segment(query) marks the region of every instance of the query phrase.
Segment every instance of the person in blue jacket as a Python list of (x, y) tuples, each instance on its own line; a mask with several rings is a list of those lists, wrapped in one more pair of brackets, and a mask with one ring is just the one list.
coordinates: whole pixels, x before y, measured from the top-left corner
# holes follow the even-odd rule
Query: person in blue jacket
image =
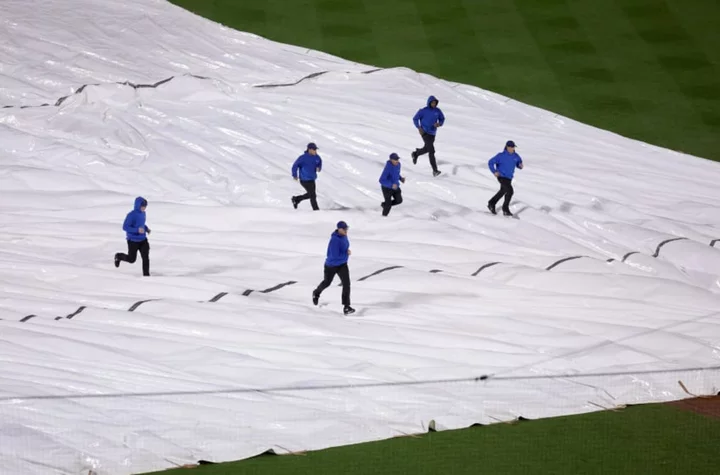
[(381, 205), (383, 210), (381, 215), (387, 216), (393, 206), (400, 205), (403, 201), (400, 186), (400, 182), (404, 183), (405, 179), (401, 174), (401, 168), (400, 159), (397, 153), (391, 153), (387, 161), (379, 180), (384, 198), (384, 202)]
[(342, 285), (342, 302), (344, 315), (348, 315), (356, 312), (350, 305), (350, 278), (348, 264), (348, 260), (351, 253), (347, 236), (349, 227), (346, 222), (341, 221), (336, 224), (336, 229), (331, 235), (327, 250), (327, 255), (324, 268), (324, 279), (313, 292), (312, 297), (314, 305), (318, 305), (320, 296), (323, 291), (332, 284), (335, 275), (339, 275)]
[(128, 248), (128, 254), (120, 253), (116, 253), (114, 259), (115, 268), (119, 267), (121, 261), (132, 263), (136, 261), (138, 250), (142, 259), (142, 266), (143, 276), (149, 276), (150, 263), (149, 258), (149, 252), (150, 248), (147, 236), (152, 232), (146, 223), (146, 208), (149, 202), (141, 196), (135, 198), (134, 209), (127, 214), (123, 224), (123, 230), (125, 231)]
[(318, 148), (315, 143), (309, 143), (304, 154), (297, 158), (292, 167), (292, 175), (295, 180), (299, 180), (306, 192), (304, 195), (294, 196), (291, 199), (294, 208), (297, 209), (299, 203), (309, 198), (314, 211), (319, 209), (317, 201), (315, 180), (317, 179), (317, 173), (322, 170), (322, 159), (317, 153)]
[(442, 111), (438, 106), (439, 100), (434, 96), (430, 96), (427, 100), (427, 106), (417, 111), (413, 118), (413, 123), (418, 130), (424, 142), (424, 148), (414, 150), (411, 155), (413, 160), (413, 164), (416, 164), (419, 156), (429, 153), (429, 159), (433, 172), (433, 176), (438, 176), (441, 172), (438, 170), (435, 156), (435, 148), (434, 144), (436, 136), (437, 129), (443, 125), (445, 121), (445, 117)]
[(515, 152), (516, 144), (511, 140), (506, 143), (505, 150), (499, 153), (488, 161), (488, 165), (490, 170), (497, 178), (500, 184), (500, 189), (498, 193), (492, 197), (488, 203), (488, 208), (492, 214), (496, 214), (496, 204), (504, 195), (504, 200), (502, 209), (505, 216), (513, 216), (509, 208), (510, 202), (514, 193), (512, 185), (512, 181), (514, 174), (516, 168), (523, 169), (523, 163), (522, 158)]

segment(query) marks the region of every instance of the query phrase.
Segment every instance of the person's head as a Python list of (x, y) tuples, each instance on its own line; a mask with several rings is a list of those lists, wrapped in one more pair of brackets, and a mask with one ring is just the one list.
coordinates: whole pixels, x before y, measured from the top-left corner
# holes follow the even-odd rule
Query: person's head
[(432, 108), (436, 108), (437, 107), (439, 102), (437, 98), (434, 96), (430, 96), (427, 101), (427, 105)]
[(317, 150), (318, 148), (316, 144), (311, 142), (311, 143), (308, 144), (306, 149), (307, 153), (312, 154), (310, 155), (315, 155), (317, 154)]
[(399, 163), (400, 158), (397, 153), (391, 153), (389, 157), (389, 158), (391, 162), (394, 166), (397, 166)]
[(349, 227), (346, 222), (342, 221), (339, 221), (336, 227), (339, 234), (344, 236), (348, 234), (347, 233), (349, 229)]
[(512, 154), (515, 152), (516, 144), (511, 140), (510, 140), (506, 142), (506, 144), (505, 148), (508, 153)]
[(140, 196), (135, 199), (134, 208), (136, 210), (140, 211), (145, 212), (148, 203), (147, 202), (143, 197)]

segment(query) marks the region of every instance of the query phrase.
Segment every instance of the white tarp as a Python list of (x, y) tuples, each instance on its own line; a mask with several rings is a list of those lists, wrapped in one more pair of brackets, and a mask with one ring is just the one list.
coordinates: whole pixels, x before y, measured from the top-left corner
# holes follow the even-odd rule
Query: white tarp
[[(686, 371), (720, 366), (720, 249), (709, 244), (720, 237), (720, 164), (628, 140), (482, 90), (399, 69), (362, 74), (374, 68), (227, 29), (158, 0), (2, 0), (0, 20), (0, 107), (0, 135), (0, 472), (14, 474), (137, 473), (201, 460), (235, 460), (271, 449), (280, 452), (320, 448), (427, 430), (432, 420), (438, 429), (591, 411), (619, 404), (686, 398), (679, 379), (695, 394), (719, 391), (718, 370)], [(338, 287), (327, 289), (319, 309), (312, 306), (309, 294), (321, 279), (327, 238), (340, 218), (350, 222), (354, 317), (342, 317)], [(517, 220), (488, 214), (484, 205), (498, 186), (485, 164), (510, 138), (517, 142), (526, 167), (515, 175)], [(140, 278), (140, 263), (113, 268), (112, 255), (125, 247), (121, 224), (137, 195), (147, 197), (153, 277)], [(432, 93), (448, 119), (436, 142), (442, 176), (433, 179), (425, 156), (413, 167), (408, 153), (421, 144), (410, 118)], [(318, 182), (321, 211), (312, 213), (307, 202), (294, 211), (289, 197), (301, 191), (290, 175), (290, 166), (310, 140), (318, 143), (324, 166)], [(405, 202), (381, 219), (378, 177), (389, 152), (402, 154)], [(287, 84), (323, 70), (328, 72), (287, 87), (257, 88), (262, 84)], [(136, 88), (115, 83), (151, 84), (174, 77), (156, 88)], [(396, 385), (438, 379), (456, 382)], [(364, 276), (391, 266), (401, 266), (361, 280)], [(267, 293), (259, 292), (287, 282), (296, 282)], [(485, 381), (461, 380), (491, 374)]]

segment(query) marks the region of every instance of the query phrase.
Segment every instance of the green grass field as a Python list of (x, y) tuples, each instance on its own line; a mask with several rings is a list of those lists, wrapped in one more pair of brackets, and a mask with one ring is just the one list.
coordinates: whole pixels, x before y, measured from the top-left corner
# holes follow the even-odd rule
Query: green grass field
[[(431, 433), (418, 437), (407, 437), (311, 452), (298, 456), (263, 456), (239, 462), (201, 466), (191, 472), (197, 475), (267, 475), (274, 474), (313, 475), (363, 475), (367, 474), (408, 475), (454, 475), (599, 474), (662, 475), (716, 473), (720, 462), (720, 451), (717, 446), (720, 436), (720, 420), (665, 405), (634, 406), (618, 412), (600, 412), (583, 415), (520, 422), (516, 424), (498, 424), (461, 430)], [(160, 472), (164, 475), (182, 475), (189, 472), (185, 469)]]
[(453, 81), (472, 84), (622, 135), (720, 161), (720, 2), (708, 0), (378, 0), (266, 0), (259, 2), (232, 0), (173, 0), (176, 4), (228, 26), (278, 41), (319, 50), (355, 61), (382, 67), (404, 66)]

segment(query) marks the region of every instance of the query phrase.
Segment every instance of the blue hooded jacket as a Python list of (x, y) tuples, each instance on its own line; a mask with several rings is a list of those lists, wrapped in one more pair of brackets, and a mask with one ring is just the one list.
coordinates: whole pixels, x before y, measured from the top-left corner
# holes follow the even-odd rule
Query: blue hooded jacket
[[(140, 210), (142, 204), (147, 201), (143, 197), (139, 196), (135, 199), (133, 211), (129, 212), (126, 217), (123, 224), (123, 230), (126, 232), (127, 240), (135, 242), (141, 242), (147, 239), (147, 234), (151, 231), (146, 225), (146, 213)], [(145, 233), (139, 233), (139, 228), (145, 228)]]
[(514, 175), (515, 168), (519, 168), (522, 164), (522, 159), (517, 152), (511, 154), (506, 150), (502, 151), (488, 161), (489, 170), (494, 174), (498, 170), (500, 174), (500, 177), (512, 179)]
[(325, 263), (326, 266), (331, 267), (336, 267), (347, 263), (349, 256), (348, 257), (349, 241), (347, 236), (341, 236), (337, 230), (332, 233), (327, 250), (327, 257)]
[(304, 154), (297, 158), (292, 167), (292, 174), (293, 178), (298, 178), (298, 169), (299, 171), (299, 179), (302, 181), (313, 181), (317, 179), (317, 170), (322, 170), (322, 158), (318, 155), (312, 155), (306, 151)]
[(396, 166), (392, 164), (391, 160), (388, 160), (382, 173), (380, 177), (379, 182), (382, 186), (388, 188), (392, 188), (394, 184), (399, 186), (401, 178), (401, 165), (399, 162)]
[(427, 101), (427, 106), (419, 110), (418, 111), (413, 118), (413, 122), (416, 128), (422, 127), (423, 131), (431, 135), (435, 135), (437, 130), (436, 123), (444, 124), (445, 118), (443, 113), (440, 108), (436, 106), (435, 108), (430, 107), (431, 102), (438, 100), (435, 96), (430, 96)]

